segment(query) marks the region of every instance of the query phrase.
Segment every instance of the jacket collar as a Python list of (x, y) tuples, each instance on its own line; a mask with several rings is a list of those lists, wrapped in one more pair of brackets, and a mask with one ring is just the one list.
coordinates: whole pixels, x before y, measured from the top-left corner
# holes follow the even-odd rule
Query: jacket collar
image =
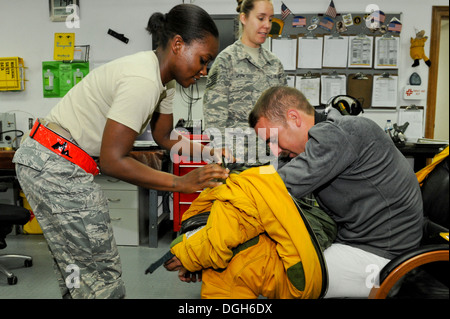
[(318, 124), (316, 123), (322, 122), (327, 120), (327, 116), (325, 114), (317, 112), (316, 110), (315, 112), (315, 124)]
[[(270, 59), (266, 51), (261, 47), (259, 49), (259, 56), (263, 58), (261, 59), (260, 57), (259, 61), (255, 61), (247, 52), (244, 47), (244, 45), (241, 40), (241, 38), (239, 38), (235, 43), (235, 48), (234, 53), (237, 59), (240, 60), (244, 60), (246, 59), (251, 63), (256, 66), (261, 68), (265, 66), (267, 64), (272, 64)], [(261, 64), (260, 61), (265, 61)]]

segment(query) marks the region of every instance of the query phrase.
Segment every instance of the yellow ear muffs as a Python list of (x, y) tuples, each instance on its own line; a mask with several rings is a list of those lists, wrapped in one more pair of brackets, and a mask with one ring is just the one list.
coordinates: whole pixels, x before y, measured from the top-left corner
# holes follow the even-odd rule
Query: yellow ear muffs
[(359, 100), (351, 96), (347, 95), (339, 95), (334, 97), (331, 101), (331, 106), (341, 112), (341, 114), (346, 115), (357, 115), (361, 113), (362, 112), (364, 112), (361, 104)]

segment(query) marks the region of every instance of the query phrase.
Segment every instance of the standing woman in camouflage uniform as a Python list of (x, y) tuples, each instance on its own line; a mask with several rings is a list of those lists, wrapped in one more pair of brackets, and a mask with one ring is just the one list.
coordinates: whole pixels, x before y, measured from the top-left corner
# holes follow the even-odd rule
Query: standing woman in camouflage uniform
[[(271, 29), (271, 21), (274, 14), (272, 0), (238, 0), (237, 10), (242, 28), (241, 38), (218, 54), (209, 72), (204, 97), (203, 110), (206, 132), (216, 137), (213, 143), (214, 147), (221, 147), (216, 135), (220, 132), (225, 146), (232, 150), (237, 160), (243, 160), (243, 152), (248, 146), (249, 156), (246, 161), (252, 162), (251, 150), (256, 151), (253, 145), (256, 138), (255, 132), (248, 127), (248, 115), (263, 91), (272, 86), (287, 85), (287, 81), (281, 61), (272, 53), (261, 46), (265, 41)], [(243, 144), (238, 142), (234, 151), (232, 138), (225, 136), (225, 128), (233, 128), (234, 137), (240, 136), (249, 138), (248, 142)]]
[(173, 79), (185, 88), (194, 83), (201, 75), (206, 74), (206, 66), (218, 53), (218, 31), (211, 17), (200, 7), (188, 4), (175, 6), (168, 14), (155, 13), (150, 17), (147, 29), (159, 45), (155, 51), (140, 52), (108, 63), (92, 71), (59, 102), (45, 119), (38, 120), (27, 138), (23, 142), (14, 157), (17, 175), (22, 188), (40, 224), (55, 262), (55, 268), (63, 298), (124, 298), (125, 288), (121, 276), (121, 263), (113, 235), (106, 197), (93, 177), (99, 172), (94, 158), (99, 156), (99, 165), (102, 173), (142, 187), (169, 191), (190, 192), (218, 185), (214, 179), (227, 177), (226, 171), (216, 164), (210, 164), (181, 177), (153, 169), (135, 160), (128, 155), (138, 134), (142, 133), (150, 121), (154, 140), (161, 146), (169, 150), (176, 144), (197, 153), (203, 151), (203, 146), (181, 137), (177, 140), (169, 139), (173, 126), (172, 105), (175, 92)]

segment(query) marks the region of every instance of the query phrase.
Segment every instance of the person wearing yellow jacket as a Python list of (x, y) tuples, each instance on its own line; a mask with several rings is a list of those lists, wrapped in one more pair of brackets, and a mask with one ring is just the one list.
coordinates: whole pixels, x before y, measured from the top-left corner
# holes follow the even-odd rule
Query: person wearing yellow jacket
[[(273, 166), (262, 166), (248, 169), (238, 174), (232, 172), (224, 185), (203, 191), (183, 216), (183, 221), (201, 213), (210, 212), (205, 226), (188, 232), (175, 239), (171, 247), (171, 252), (177, 257), (165, 264), (168, 270), (178, 270), (181, 266), (174, 261), (179, 260), (184, 268), (191, 272), (203, 271), (201, 298), (256, 298), (260, 295), (270, 298), (319, 298), (325, 293), (327, 282), (327, 275), (319, 242), (304, 214), (300, 212)], [(330, 229), (330, 237), (335, 236), (332, 219), (324, 219)]]

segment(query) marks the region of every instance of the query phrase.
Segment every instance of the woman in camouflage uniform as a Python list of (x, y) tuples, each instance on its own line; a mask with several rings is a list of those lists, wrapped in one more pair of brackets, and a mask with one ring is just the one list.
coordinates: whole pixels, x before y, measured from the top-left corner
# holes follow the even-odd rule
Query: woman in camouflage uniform
[(112, 61), (92, 71), (66, 94), (45, 119), (48, 125), (41, 129), (54, 139), (56, 133), (65, 140), (59, 153), (55, 149), (55, 145), (48, 147), (36, 132), (45, 125), (43, 120), (36, 124), (32, 134), (23, 141), (14, 158), (18, 179), (42, 229), (55, 262), (55, 268), (63, 298), (124, 298), (125, 288), (121, 276), (121, 263), (112, 230), (106, 196), (93, 177), (99, 170), (83, 170), (80, 162), (70, 162), (74, 157), (72, 151), (64, 150), (67, 144), (76, 152), (81, 148), (94, 165), (92, 157), (99, 157), (99, 165), (102, 173), (142, 187), (187, 193), (218, 185), (215, 179), (228, 177), (224, 169), (215, 164), (207, 165), (181, 177), (153, 169), (135, 160), (128, 155), (138, 134), (142, 133), (150, 121), (154, 140), (162, 147), (168, 149), (179, 143), (197, 153), (205, 147), (183, 138), (176, 140), (170, 138), (173, 127), (172, 103), (175, 92), (173, 79), (186, 88), (206, 73), (207, 63), (218, 54), (218, 32), (213, 20), (203, 9), (194, 5), (177, 5), (164, 15), (158, 12), (151, 16), (147, 28), (158, 45), (155, 51), (144, 51)]
[[(256, 135), (248, 126), (248, 115), (259, 97), (265, 89), (274, 86), (287, 85), (287, 79), (281, 62), (274, 54), (262, 47), (271, 29), (271, 21), (274, 14), (272, 0), (238, 0), (239, 19), (242, 27), (242, 35), (236, 42), (220, 52), (209, 71), (204, 98), (203, 110), (206, 132), (215, 139), (213, 143), (214, 147), (221, 147), (220, 141), (231, 150), (238, 161), (243, 160), (249, 163), (254, 163), (257, 158), (259, 162), (264, 162), (257, 154), (255, 145)], [(236, 147), (233, 147), (233, 135), (236, 139)], [(248, 156), (244, 158), (244, 153), (248, 146)], [(232, 133), (232, 135), (225, 134), (228, 127), (227, 133)], [(247, 137), (249, 142), (244, 142)]]

